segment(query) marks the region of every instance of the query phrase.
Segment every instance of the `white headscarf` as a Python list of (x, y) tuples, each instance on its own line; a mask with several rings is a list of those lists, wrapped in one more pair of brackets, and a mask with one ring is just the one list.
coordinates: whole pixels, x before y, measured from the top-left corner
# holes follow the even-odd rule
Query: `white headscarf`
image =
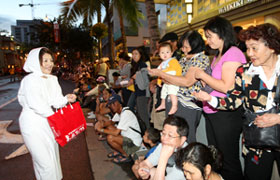
[(39, 75), (43, 75), (43, 74), (40, 67), (39, 53), (42, 48), (43, 48), (45, 47), (41, 47), (33, 49), (29, 52), (29, 53), (26, 61), (23, 68), (26, 72), (30, 72), (35, 73)]

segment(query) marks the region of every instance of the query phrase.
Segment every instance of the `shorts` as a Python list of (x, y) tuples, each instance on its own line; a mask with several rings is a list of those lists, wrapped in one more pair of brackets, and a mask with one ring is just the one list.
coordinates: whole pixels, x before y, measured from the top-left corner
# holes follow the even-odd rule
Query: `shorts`
[(125, 152), (129, 155), (133, 154), (134, 153), (138, 150), (139, 150), (140, 147), (136, 146), (131, 139), (127, 137), (123, 137), (123, 145), (122, 147)]

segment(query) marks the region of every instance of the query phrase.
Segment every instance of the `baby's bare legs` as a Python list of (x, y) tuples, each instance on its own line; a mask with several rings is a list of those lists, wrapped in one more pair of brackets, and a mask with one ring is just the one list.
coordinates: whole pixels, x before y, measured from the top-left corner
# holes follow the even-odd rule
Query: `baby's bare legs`
[(161, 103), (159, 107), (156, 108), (156, 111), (159, 111), (165, 109), (165, 99), (161, 99)]
[(176, 95), (170, 94), (170, 97), (172, 105), (170, 110), (168, 114), (170, 115), (176, 113), (176, 112), (178, 108), (178, 100)]

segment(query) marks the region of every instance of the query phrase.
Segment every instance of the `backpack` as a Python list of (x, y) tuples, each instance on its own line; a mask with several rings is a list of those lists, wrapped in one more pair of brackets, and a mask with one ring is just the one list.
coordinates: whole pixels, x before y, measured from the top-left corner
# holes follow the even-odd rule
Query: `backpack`
[(141, 136), (142, 137), (143, 137), (147, 128), (146, 127), (145, 123), (140, 117), (138, 114), (139, 113), (136, 113), (128, 107), (124, 107), (122, 111), (128, 110), (130, 111), (135, 115), (139, 125), (141, 132), (136, 129), (132, 127), (128, 127), (130, 128), (134, 131), (140, 134)]

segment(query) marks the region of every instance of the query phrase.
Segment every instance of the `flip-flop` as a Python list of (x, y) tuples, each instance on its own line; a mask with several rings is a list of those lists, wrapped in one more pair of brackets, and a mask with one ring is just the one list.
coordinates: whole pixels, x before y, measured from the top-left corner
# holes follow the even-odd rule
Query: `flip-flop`
[(122, 155), (120, 155), (116, 157), (113, 159), (113, 162), (118, 164), (131, 162), (131, 158), (130, 157), (126, 157)]
[(107, 156), (109, 158), (114, 158), (121, 155), (119, 152), (113, 151), (114, 152), (110, 152)]
[(99, 141), (105, 141), (107, 139), (106, 136), (107, 135), (99, 135), (98, 140)]

